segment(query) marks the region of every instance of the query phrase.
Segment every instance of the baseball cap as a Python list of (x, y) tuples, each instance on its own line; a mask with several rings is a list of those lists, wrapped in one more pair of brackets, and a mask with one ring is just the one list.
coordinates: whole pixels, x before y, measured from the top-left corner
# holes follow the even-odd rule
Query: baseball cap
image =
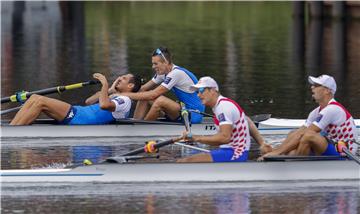
[(333, 95), (335, 94), (337, 87), (336, 83), (333, 77), (328, 75), (320, 75), (319, 77), (315, 77), (311, 76), (308, 77), (308, 80), (310, 84), (318, 84), (327, 88), (330, 89)]
[(218, 92), (219, 90), (219, 89), (218, 85), (214, 79), (208, 76), (206, 76), (201, 78), (200, 78), (197, 84), (191, 86), (190, 88), (191, 90), (196, 91), (200, 88), (206, 87), (209, 88), (215, 88)]

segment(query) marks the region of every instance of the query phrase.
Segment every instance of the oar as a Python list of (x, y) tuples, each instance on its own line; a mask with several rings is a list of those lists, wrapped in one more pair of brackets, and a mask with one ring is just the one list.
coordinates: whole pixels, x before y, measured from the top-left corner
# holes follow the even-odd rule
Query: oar
[(187, 144), (180, 142), (176, 142), (173, 144), (180, 146), (188, 148), (199, 151), (203, 152), (210, 153), (210, 150), (209, 150), (202, 148), (201, 148)]
[(214, 115), (210, 114), (203, 112), (199, 111), (201, 110), (193, 109), (188, 109), (189, 112), (191, 112), (203, 115), (203, 116), (214, 117), (212, 116)]
[[(271, 118), (271, 114), (258, 114), (260, 115), (256, 115), (250, 116), (250, 117), (253, 122), (257, 124), (258, 123), (262, 121), (263, 121), (267, 120)], [(192, 109), (188, 109), (189, 112), (191, 112), (199, 114), (210, 117), (213, 117), (214, 115), (199, 111), (200, 110)]]
[(60, 93), (64, 91), (69, 90), (80, 88), (88, 85), (92, 85), (100, 83), (99, 81), (95, 80), (90, 80), (90, 81), (79, 83), (64, 86), (60, 86), (49, 88), (44, 89), (30, 92), (19, 92), (15, 94), (8, 97), (1, 98), (1, 103), (14, 102), (22, 102), (24, 101), (32, 95), (35, 94), (41, 95), (45, 95), (55, 93)]
[(9, 109), (4, 110), (0, 112), (0, 115), (6, 114), (16, 111), (20, 110), (22, 106), (19, 106)]
[[(187, 110), (184, 104), (182, 102), (181, 104), (182, 109), (181, 111), (181, 115), (184, 121), (185, 128), (188, 133), (188, 135), (192, 136), (191, 129), (191, 128), (189, 120), (189, 116), (188, 112), (191, 110)], [(180, 146), (185, 147), (196, 150), (209, 153), (210, 151), (206, 149), (201, 148), (186, 144), (186, 141), (185, 143), (181, 142), (174, 142), (174, 144)], [(198, 111), (197, 109), (196, 111)]]
[[(124, 161), (124, 157), (136, 155), (148, 152), (149, 148), (148, 150), (149, 145), (148, 144), (143, 147), (138, 149), (136, 149), (126, 153), (119, 156), (110, 157), (105, 160), (106, 163), (123, 163)], [(152, 150), (156, 150), (160, 148), (174, 143), (175, 142), (180, 141), (178, 140), (182, 139), (182, 135), (181, 137), (171, 139), (156, 143), (152, 144), (151, 147)]]
[(269, 119), (271, 118), (271, 114), (258, 114), (260, 115), (256, 115), (250, 116), (250, 118), (257, 126), (258, 124), (258, 123)]
[(181, 115), (184, 121), (184, 123), (187, 133), (188, 131), (191, 135), (191, 130), (189, 118), (189, 113), (187, 109), (186, 108), (184, 103), (181, 103)]
[(339, 152), (341, 153), (345, 153), (348, 158), (353, 160), (359, 164), (360, 164), (360, 160), (357, 156), (353, 154), (348, 150), (346, 146), (342, 146), (342, 145), (338, 147)]

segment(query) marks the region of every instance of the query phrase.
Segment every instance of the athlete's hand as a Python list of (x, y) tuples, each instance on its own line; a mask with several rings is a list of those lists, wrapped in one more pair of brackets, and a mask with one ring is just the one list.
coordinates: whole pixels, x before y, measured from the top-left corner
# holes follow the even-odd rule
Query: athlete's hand
[(108, 84), (107, 80), (105, 76), (99, 73), (95, 73), (93, 74), (93, 78), (94, 78), (100, 81), (102, 85), (107, 85)]
[(343, 149), (347, 149), (347, 145), (344, 141), (340, 141), (336, 143), (335, 142), (335, 147), (337, 152), (339, 152), (341, 156), (346, 156), (346, 155), (343, 150)]
[(265, 143), (261, 145), (260, 148), (260, 154), (263, 155), (272, 151), (272, 147), (269, 145)]
[(119, 82), (121, 77), (118, 77), (113, 83), (111, 87), (109, 89), (109, 93), (115, 93), (116, 91), (116, 87)]
[(257, 161), (264, 161), (264, 158), (267, 157), (280, 155), (276, 150), (272, 150), (272, 151), (265, 154), (258, 158)]
[(186, 142), (190, 142), (194, 141), (192, 134), (186, 131), (184, 131), (182, 137), (182, 139)]

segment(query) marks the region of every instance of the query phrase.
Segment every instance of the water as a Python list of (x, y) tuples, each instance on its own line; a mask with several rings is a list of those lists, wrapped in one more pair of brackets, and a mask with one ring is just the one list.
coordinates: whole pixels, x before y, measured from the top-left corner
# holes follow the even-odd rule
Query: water
[[(311, 100), (309, 86), (306, 80), (308, 75), (331, 74), (336, 78), (338, 85), (337, 99), (345, 105), (355, 118), (360, 118), (360, 89), (359, 20), (351, 19), (344, 21), (307, 19), (302, 29), (302, 20), (292, 19), (292, 2), (169, 2), (25, 2), (1, 2), (1, 98), (22, 90), (28, 91), (89, 80), (94, 72), (102, 72), (111, 80), (129, 71), (141, 74), (148, 80), (152, 77), (150, 56), (153, 50), (161, 45), (168, 46), (173, 53), (175, 63), (192, 71), (198, 76), (211, 75), (218, 81), (222, 94), (238, 101), (249, 115), (269, 113), (276, 117), (289, 118), (305, 118), (311, 109), (317, 106)], [(3, 184), (1, 188), (1, 213), (204, 213), (359, 213), (359, 184), (354, 182), (345, 183), (337, 181), (333, 183), (247, 183), (145, 184), (140, 186), (131, 184), (72, 184), (56, 186), (51, 185)], [(80, 163), (86, 158), (97, 162), (107, 157), (125, 152), (142, 145), (144, 139), (135, 138), (127, 139), (110, 138), (102, 139), (1, 139), (1, 169), (20, 168), (61, 167), (65, 165)], [(86, 97), (97, 91), (98, 85), (51, 96), (73, 104), (83, 104)], [(162, 150), (161, 160), (172, 161), (176, 158), (194, 152), (174, 146)], [(16, 104), (2, 104), (1, 109), (12, 108)], [(7, 114), (1, 119), (10, 119), (14, 114)], [(266, 139), (274, 142), (279, 139)]]
[[(82, 164), (85, 159), (89, 160), (93, 163), (99, 163), (109, 157), (117, 156), (138, 148), (143, 147), (145, 142), (144, 138), (135, 137), (117, 138), (107, 137), (109, 138), (44, 138), (40, 139), (36, 138), (24, 138), (20, 139), (12, 138), (2, 138), (1, 149), (1, 169), (18, 169), (41, 168), (62, 168), (66, 166)], [(159, 158), (149, 158), (141, 161), (169, 162), (173, 162), (178, 158), (187, 156), (198, 153), (198, 151), (180, 146), (176, 145), (172, 145), (160, 149)], [(259, 155), (258, 146), (253, 143), (249, 158), (254, 159)], [(268, 143), (275, 143), (281, 141), (286, 136), (274, 136), (267, 139)], [(162, 141), (170, 138), (149, 137), (145, 140), (153, 140)], [(200, 148), (211, 149), (211, 147), (204, 145), (194, 145)]]
[(185, 184), (161, 183), (148, 183), (135, 185), (123, 183), (93, 184), (80, 184), (53, 186), (22, 185), (10, 186), (5, 185), (2, 189), (2, 212), (7, 213), (121, 213), (247, 213), (251, 212), (258, 213), (350, 213), (355, 213), (360, 210), (359, 191), (351, 186), (356, 184), (350, 182), (346, 184), (335, 182), (304, 182), (300, 184), (291, 182), (273, 183), (268, 184), (264, 183), (189, 183)]
[[(301, 21), (292, 18), (292, 2), (256, 2), (252, 3), (240, 2), (102, 2), (66, 3), (49, 2), (36, 2), (26, 3), (24, 10), (18, 9), (15, 14), (13, 2), (2, 2), (2, 72), (1, 89), (2, 97), (20, 90), (33, 90), (89, 80), (94, 72), (103, 72), (111, 81), (120, 74), (130, 71), (141, 74), (146, 79), (150, 79), (153, 74), (151, 70), (151, 52), (162, 44), (169, 47), (174, 56), (174, 62), (191, 70), (199, 77), (206, 75), (213, 76), (220, 84), (221, 93), (238, 101), (249, 115), (264, 113), (271, 113), (274, 117), (305, 118), (315, 104), (311, 99), (307, 76), (325, 73), (333, 75), (338, 83), (337, 97), (349, 110), (355, 118), (360, 118), (360, 111), (358, 107), (360, 103), (359, 71), (360, 63), (359, 37), (360, 21), (356, 19), (350, 19), (345, 22), (326, 20), (308, 20), (302, 29)], [(64, 93), (60, 98), (72, 104), (83, 104), (86, 97), (100, 88), (96, 86)], [(14, 105), (6, 104), (1, 107), (6, 108)]]

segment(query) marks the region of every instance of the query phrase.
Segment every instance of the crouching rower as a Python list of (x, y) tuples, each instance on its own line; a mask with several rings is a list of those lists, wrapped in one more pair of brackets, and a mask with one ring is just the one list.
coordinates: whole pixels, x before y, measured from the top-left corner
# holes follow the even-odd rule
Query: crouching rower
[(267, 156), (273, 156), (285, 154), (294, 155), (323, 155), (340, 156), (342, 149), (339, 147), (346, 146), (355, 155), (357, 148), (356, 140), (358, 136), (356, 126), (353, 118), (346, 108), (334, 99), (334, 97), (337, 87), (334, 78), (328, 75), (322, 75), (318, 77), (309, 76), (308, 80), (311, 85), (312, 98), (320, 105), (310, 113), (304, 125), (300, 128), (290, 133), (283, 143), (279, 147), (259, 158), (261, 160)]
[[(198, 82), (196, 76), (191, 72), (184, 68), (178, 66), (173, 63), (172, 56), (168, 48), (160, 47), (155, 50), (152, 55), (152, 68), (156, 73), (152, 79), (142, 86), (139, 93), (123, 93), (123, 95), (127, 96), (134, 100), (138, 100), (134, 115), (134, 119), (155, 120), (162, 116), (164, 116), (172, 121), (178, 121), (182, 119), (180, 113), (181, 107), (180, 103), (173, 100), (165, 96), (166, 93), (171, 90), (179, 101), (185, 104), (186, 108), (203, 112), (205, 109), (200, 100), (194, 92), (190, 90), (190, 86)], [(201, 123), (203, 118), (201, 114), (190, 112), (190, 121), (194, 124)]]
[(213, 150), (209, 153), (202, 153), (198, 154), (178, 160), (178, 162), (243, 162), (247, 161), (250, 147), (250, 133), (259, 144), (260, 144), (262, 153), (266, 152), (271, 147), (266, 144), (253, 123), (245, 114), (242, 108), (234, 101), (221, 95), (220, 96), (218, 85), (215, 80), (210, 77), (202, 77), (197, 84), (193, 85), (192, 89), (197, 91), (199, 97), (204, 105), (212, 108), (214, 115), (214, 122), (217, 128), (218, 132), (217, 134), (210, 136), (206, 136), (192, 135), (188, 133), (184, 133), (184, 139), (187, 141), (192, 141), (210, 145), (213, 146), (220, 146), (220, 148)]
[(131, 98), (119, 94), (123, 92), (137, 92), (141, 86), (141, 78), (136, 75), (130, 74), (123, 75), (117, 78), (109, 89), (107, 80), (103, 74), (96, 73), (92, 76), (101, 82), (102, 86), (101, 90), (86, 100), (87, 106), (73, 106), (63, 101), (34, 94), (26, 101), (24, 105), (11, 122), (10, 125), (27, 125), (32, 123), (42, 112), (62, 124), (76, 125), (85, 124), (107, 124), (117, 119), (129, 117), (129, 113), (131, 108)]

